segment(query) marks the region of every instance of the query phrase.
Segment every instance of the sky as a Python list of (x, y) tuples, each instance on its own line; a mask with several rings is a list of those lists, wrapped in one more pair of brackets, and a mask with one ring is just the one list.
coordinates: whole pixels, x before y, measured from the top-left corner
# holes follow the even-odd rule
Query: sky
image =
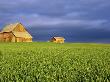
[(51, 37), (56, 36), (60, 36), (65, 37), (66, 41), (69, 42), (93, 42), (110, 43), (110, 0), (0, 0), (0, 29), (2, 29), (5, 25), (18, 22), (21, 22), (32, 35), (34, 41), (48, 41)]

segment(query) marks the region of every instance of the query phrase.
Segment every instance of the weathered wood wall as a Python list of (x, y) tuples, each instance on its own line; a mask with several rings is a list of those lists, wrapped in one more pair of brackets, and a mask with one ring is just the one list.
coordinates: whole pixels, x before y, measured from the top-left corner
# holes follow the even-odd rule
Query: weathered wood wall
[(0, 33), (0, 42), (3, 42), (3, 33)]
[(3, 42), (15, 42), (15, 36), (10, 32), (8, 33), (3, 33)]

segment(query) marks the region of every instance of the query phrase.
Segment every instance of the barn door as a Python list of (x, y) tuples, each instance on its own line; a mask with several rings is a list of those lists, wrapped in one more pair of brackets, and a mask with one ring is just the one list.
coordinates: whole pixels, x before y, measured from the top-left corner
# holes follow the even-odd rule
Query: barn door
[(16, 42), (23, 42), (23, 38), (16, 38)]

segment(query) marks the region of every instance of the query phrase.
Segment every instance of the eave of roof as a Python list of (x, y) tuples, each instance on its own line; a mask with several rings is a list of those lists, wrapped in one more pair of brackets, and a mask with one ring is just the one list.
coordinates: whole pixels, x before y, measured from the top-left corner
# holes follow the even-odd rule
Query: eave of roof
[(65, 41), (65, 38), (61, 37), (54, 37), (52, 38), (59, 39), (64, 39)]
[(5, 26), (1, 32), (9, 32), (13, 31), (14, 28), (19, 24), (21, 23), (13, 23), (15, 24), (10, 24)]
[(11, 32), (16, 36), (14, 37), (18, 37), (29, 38), (34, 38), (27, 32), (13, 32), (15, 31)]

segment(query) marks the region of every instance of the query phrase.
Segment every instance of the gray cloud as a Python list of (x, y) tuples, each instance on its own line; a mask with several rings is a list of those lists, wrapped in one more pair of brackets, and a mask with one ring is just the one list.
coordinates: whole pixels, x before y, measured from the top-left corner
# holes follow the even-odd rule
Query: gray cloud
[[(8, 19), (9, 23), (19, 22), (19, 21), (24, 23), (24, 24), (28, 26), (34, 27), (37, 26), (35, 27), (40, 26), (52, 26), (50, 27), (57, 26), (61, 26), (62, 27), (71, 25), (72, 26), (77, 26), (75, 27), (80, 26), (85, 26), (86, 29), (86, 27), (93, 28), (100, 28), (100, 26), (104, 26), (105, 24), (109, 24), (108, 20), (90, 20), (80, 19), (76, 19), (77, 16), (78, 17), (82, 14), (76, 14), (76, 16), (73, 12), (73, 15), (71, 14), (65, 16), (58, 18), (60, 17), (51, 17), (43, 15), (35, 14), (19, 14), (14, 16), (8, 15), (10, 16), (9, 19), (13, 18), (12, 19), (11, 21), (9, 20)], [(70, 16), (71, 18), (71, 16), (75, 18), (75, 19), (66, 19)]]
[(76, 0), (78, 1), (72, 0), (67, 0), (69, 1), (65, 0), (30, 0), (32, 1), (24, 0), (14, 0), (10, 1), (6, 0), (2, 0), (0, 3), (1, 6), (0, 7), (1, 10), (5, 12), (5, 11), (8, 12), (12, 12), (12, 14), (15, 10), (17, 12), (25, 10), (26, 11), (22, 13), (24, 13), (28, 12), (33, 13), (38, 12), (44, 14), (42, 13), (47, 14), (58, 14), (56, 13), (61, 14), (65, 14), (65, 13), (67, 14), (68, 12), (82, 10), (82, 11), (91, 10), (95, 8), (96, 10), (96, 8), (100, 8), (104, 7), (109, 6), (109, 3), (110, 1), (106, 0), (88, 0), (90, 1), (86, 0)]
[(80, 26), (78, 25), (84, 26), (86, 25), (92, 27), (92, 26), (94, 27), (102, 25), (105, 23), (107, 23), (108, 19), (90, 19), (92, 14), (90, 14), (90, 10), (91, 12), (95, 9), (99, 9), (103, 7), (104, 8), (108, 6), (109, 5), (109, 1), (107, 0), (76, 0), (78, 1), (70, 0), (51, 0), (30, 0), (32, 1), (24, 0), (14, 0), (10, 1), (6, 0), (4, 0), (0, 2), (0, 13), (1, 23), (8, 23), (20, 21), (24, 23), (26, 25), (34, 26), (48, 25), (68, 25), (70, 24), (74, 26)]

